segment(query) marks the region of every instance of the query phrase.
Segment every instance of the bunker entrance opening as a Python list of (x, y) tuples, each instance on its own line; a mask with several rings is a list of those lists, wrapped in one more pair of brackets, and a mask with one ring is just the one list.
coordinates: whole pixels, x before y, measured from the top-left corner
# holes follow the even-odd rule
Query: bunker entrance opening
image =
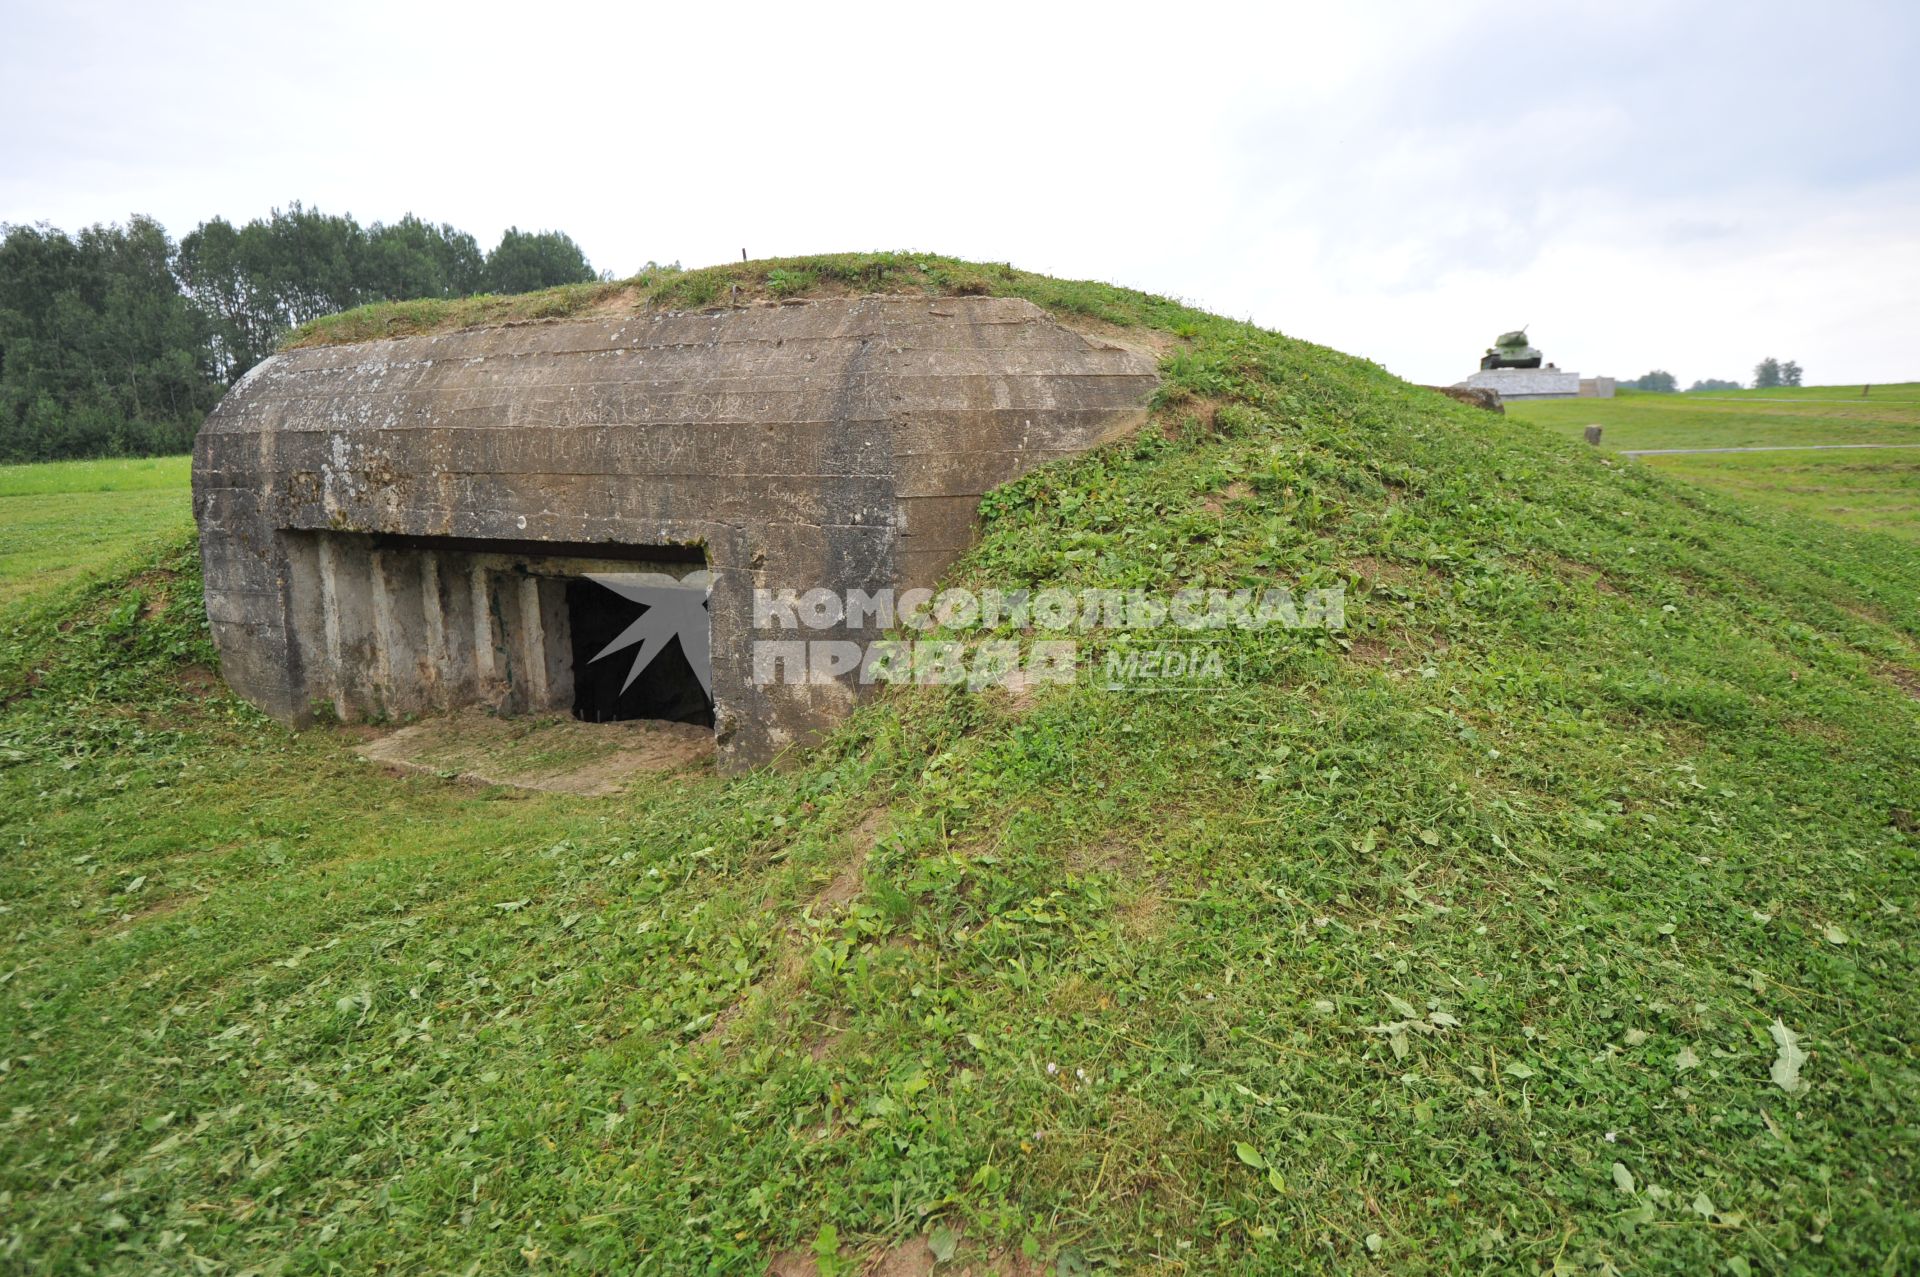
[[(592, 578), (581, 578), (566, 583), (566, 603), (571, 646), (575, 718), (591, 723), (651, 719), (713, 727), (713, 700), (693, 666), (700, 653), (689, 654), (683, 637), (660, 612), (663, 604), (639, 602)], [(704, 626), (704, 612), (692, 619)]]
[(299, 531), (288, 538), (293, 620), (313, 699), (330, 701), (342, 720), (399, 717), (478, 704), (504, 715), (566, 713), (586, 722), (657, 720), (713, 727), (704, 552), (699, 547), (540, 543)]

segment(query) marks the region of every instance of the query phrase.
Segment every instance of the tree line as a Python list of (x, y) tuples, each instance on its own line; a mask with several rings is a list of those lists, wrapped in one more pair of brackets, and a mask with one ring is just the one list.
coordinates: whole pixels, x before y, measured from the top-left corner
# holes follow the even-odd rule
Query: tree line
[(0, 462), (187, 451), (201, 421), (226, 388), (268, 355), (291, 329), (313, 318), (369, 302), (526, 291), (598, 277), (575, 241), (562, 232), (510, 230), (486, 253), (470, 233), (413, 217), (363, 227), (350, 215), (329, 214), (297, 204), (237, 227), (220, 217), (203, 222), (176, 244), (157, 220), (137, 215), (123, 225), (94, 225), (71, 235), (50, 226), (0, 225)]
[[(1764, 389), (1802, 386), (1804, 374), (1802, 367), (1794, 360), (1782, 362), (1769, 355), (1754, 368), (1753, 389)], [(1638, 378), (1620, 383), (1623, 388), (1658, 393), (1675, 393), (1679, 390), (1677, 378), (1668, 371), (1656, 369)], [(1695, 381), (1688, 389), (1689, 393), (1742, 389), (1739, 381), (1708, 378)]]

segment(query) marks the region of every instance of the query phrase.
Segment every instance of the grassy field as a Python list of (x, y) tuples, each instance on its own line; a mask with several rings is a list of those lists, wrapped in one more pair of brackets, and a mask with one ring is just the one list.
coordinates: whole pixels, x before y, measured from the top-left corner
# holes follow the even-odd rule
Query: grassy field
[[(1872, 387), (1864, 397), (1859, 386), (1661, 395), (1624, 392), (1616, 399), (1519, 402), (1509, 405), (1510, 416), (1551, 430), (1558, 437), (1577, 440), (1588, 423), (1601, 425), (1606, 450), (1778, 447), (1831, 444), (1920, 444), (1920, 382)], [(1920, 445), (1909, 449), (1702, 454), (1640, 457), (1636, 462), (1735, 495), (1759, 509), (1791, 521), (1811, 517), (1920, 542)]]
[(0, 605), (128, 559), (130, 555), (162, 543), (174, 543), (193, 525), (187, 456), (0, 466)]
[(1231, 632), (1231, 688), (1193, 697), (1113, 695), (1086, 679), (1025, 702), (937, 687), (884, 695), (792, 768), (735, 778), (653, 778), (615, 799), (482, 788), (360, 764), (348, 728), (286, 733), (216, 685), (189, 540), (115, 578), (55, 586), (0, 621), (0, 1264), (20, 1272), (391, 1272), (928, 1273), (935, 1251), (995, 1272), (1906, 1272), (1920, 1245), (1920, 557), (1903, 541), (1759, 515), (1736, 500), (1408, 386), (1370, 364), (1137, 293), (925, 258), (880, 257), (846, 281), (816, 262), (751, 263), (711, 272), (703, 288), (792, 278), (993, 290), (1180, 336), (1150, 428), (990, 496), (983, 540), (953, 579), (1009, 587), (1346, 586), (1348, 629)]

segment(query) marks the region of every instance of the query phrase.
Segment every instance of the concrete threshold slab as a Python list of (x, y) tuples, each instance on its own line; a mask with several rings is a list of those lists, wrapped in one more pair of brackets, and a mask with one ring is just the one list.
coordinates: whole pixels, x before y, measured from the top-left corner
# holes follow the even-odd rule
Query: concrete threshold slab
[(481, 785), (598, 797), (616, 796), (640, 776), (668, 772), (711, 774), (714, 749), (713, 730), (688, 724), (643, 720), (589, 724), (568, 717), (502, 718), (478, 709), (413, 722), (360, 745), (355, 752), (364, 760), (385, 767)]

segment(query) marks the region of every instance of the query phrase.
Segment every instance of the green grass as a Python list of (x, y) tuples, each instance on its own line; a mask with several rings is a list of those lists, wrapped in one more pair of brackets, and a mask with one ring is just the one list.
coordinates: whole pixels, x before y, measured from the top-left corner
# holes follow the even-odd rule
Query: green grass
[(1800, 452), (1657, 457), (1639, 459), (1662, 471), (1736, 496), (1760, 508), (1775, 511), (1786, 521), (1820, 519), (1920, 543), (1920, 448), (1910, 454), (1882, 452)]
[[(944, 1227), (967, 1255), (1023, 1253), (1059, 1272), (1904, 1272), (1920, 1250), (1920, 845), (1920, 561), (1902, 541), (1759, 516), (1746, 504), (1405, 385), (1368, 363), (1124, 290), (956, 266), (959, 280), (1180, 333), (1151, 428), (1132, 440), (1026, 477), (987, 499), (983, 540), (953, 579), (1013, 587), (1347, 586), (1349, 631), (1249, 631), (1230, 637), (1236, 686), (1214, 696), (1125, 696), (1080, 681), (1020, 709), (998, 696), (927, 687), (881, 697), (793, 768), (732, 779), (654, 780), (610, 801), (489, 791), (357, 765), (344, 729), (290, 734), (202, 684), (209, 652), (188, 543), (128, 579), (65, 586), (0, 630), (0, 1151), (0, 1259), (20, 1270), (123, 1272), (761, 1272), (777, 1250), (819, 1251), (834, 1270)], [(1805, 1087), (1774, 1086), (1775, 1021), (1801, 1037)], [(833, 282), (832, 259), (769, 266)]]
[(1603, 446), (1619, 449), (1737, 447), (1802, 444), (1865, 443), (1920, 443), (1920, 384), (1875, 387), (1870, 398), (1858, 398), (1858, 387), (1813, 387), (1793, 391), (1721, 392), (1713, 395), (1622, 393), (1612, 400), (1588, 399), (1517, 401), (1507, 405), (1508, 415), (1549, 428), (1560, 437), (1577, 440), (1589, 423), (1603, 426)]
[[(1920, 445), (1920, 382), (1873, 387), (1864, 398), (1858, 386), (1662, 395), (1624, 392), (1614, 400), (1546, 400), (1509, 403), (1508, 415), (1565, 439), (1579, 439), (1586, 425), (1600, 424), (1604, 450), (1859, 444)], [(1640, 457), (1635, 462), (1736, 496), (1756, 510), (1794, 524), (1810, 517), (1912, 541), (1920, 540), (1920, 447), (1851, 452), (1804, 451)]]
[(120, 563), (161, 541), (173, 542), (192, 525), (188, 456), (61, 462), (0, 467), (0, 606), (86, 574)]

